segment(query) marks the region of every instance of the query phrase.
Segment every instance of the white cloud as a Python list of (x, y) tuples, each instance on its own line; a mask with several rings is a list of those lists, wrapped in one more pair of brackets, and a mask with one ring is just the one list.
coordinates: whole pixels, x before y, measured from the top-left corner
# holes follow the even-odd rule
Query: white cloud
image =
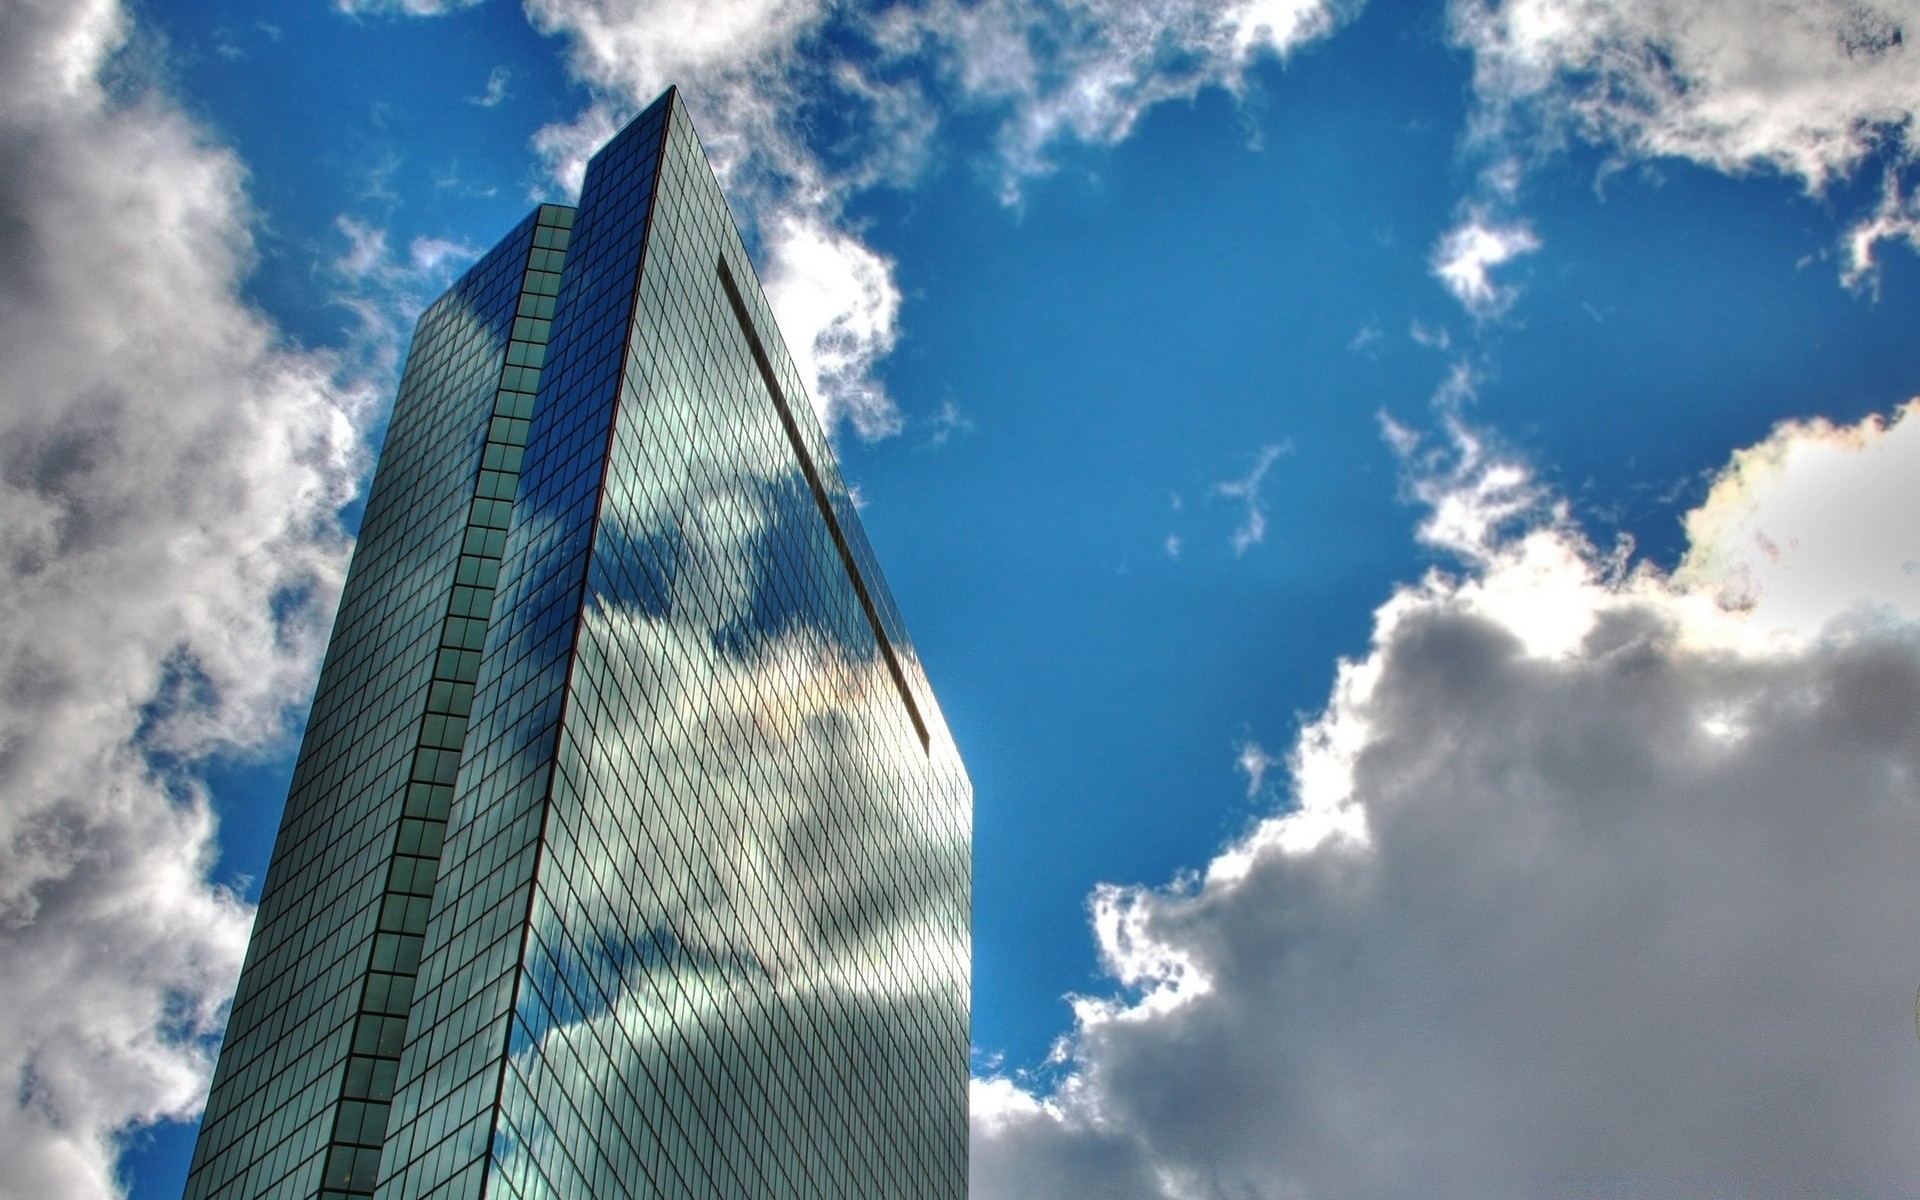
[(483, 0), (334, 0), (335, 10), (350, 15), (384, 15), (418, 17), (442, 16), (479, 4)]
[(901, 416), (877, 378), (875, 369), (896, 343), (901, 296), (893, 277), (893, 263), (857, 239), (833, 227), (819, 215), (790, 210), (776, 216), (768, 232), (768, 254), (763, 285), (809, 393), (832, 402), (826, 416), (845, 416), (863, 438), (875, 439), (899, 432)]
[(1869, 290), (1877, 296), (1879, 271), (1876, 249), (1881, 242), (1903, 240), (1913, 249), (1920, 250), (1920, 197), (1904, 194), (1898, 176), (1890, 170), (1883, 179), (1880, 202), (1873, 213), (1857, 220), (1843, 238), (1842, 281), (1848, 288)]
[[(607, 0), (529, 0), (528, 16), (541, 31), (569, 38), (571, 69), (599, 98), (571, 122), (542, 129), (537, 142), (563, 188), (577, 189), (586, 158), (630, 114), (671, 84), (679, 84), (723, 185), (760, 244), (766, 292), (819, 416), (830, 429), (844, 419), (865, 439), (899, 432), (904, 421), (877, 372), (898, 339), (900, 298), (892, 261), (845, 227), (840, 214), (851, 191), (890, 172), (883, 119), (865, 126), (869, 165), (831, 174), (808, 145), (801, 125), (798, 44), (825, 20), (825, 7), (810, 0), (731, 0), (725, 3), (655, 0), (635, 5)], [(873, 91), (859, 74), (842, 70), (837, 79), (842, 94)], [(901, 110), (895, 119), (915, 121), (912, 111)]]
[(528, 17), (545, 33), (565, 33), (570, 39), (571, 67), (580, 78), (618, 92), (634, 103), (646, 103), (672, 83), (687, 86), (743, 71), (750, 64), (787, 55), (800, 36), (822, 19), (825, 10), (816, 0), (528, 0)]
[(1216, 494), (1241, 502), (1244, 507), (1242, 520), (1231, 536), (1230, 542), (1237, 557), (1263, 541), (1267, 530), (1267, 510), (1261, 491), (1265, 478), (1275, 461), (1292, 450), (1290, 441), (1262, 447), (1250, 472), (1242, 478), (1219, 483), (1213, 488)]
[[(1911, 40), (1920, 27), (1919, 0), (1507, 0), (1453, 0), (1449, 16), (1454, 39), (1474, 53), (1479, 133), (1494, 144), (1580, 136), (1631, 158), (1677, 157), (1734, 175), (1765, 168), (1795, 179), (1816, 194), (1878, 153), (1903, 166), (1911, 159), (1920, 80)], [(1870, 217), (1849, 234), (1855, 264), (1866, 261), (1874, 239)]]
[(1052, 170), (1049, 150), (1068, 138), (1096, 146), (1124, 141), (1143, 112), (1165, 100), (1190, 98), (1209, 86), (1243, 91), (1246, 69), (1262, 54), (1283, 56), (1332, 32), (1354, 6), (1315, 0), (990, 0), (978, 3), (945, 0), (923, 9), (897, 13), (888, 39), (897, 46), (934, 46), (963, 95), (1010, 109), (1000, 135), (1004, 199), (1017, 200), (1022, 180)]
[(1497, 223), (1484, 211), (1473, 212), (1442, 237), (1431, 258), (1432, 271), (1445, 287), (1476, 319), (1486, 320), (1502, 315), (1519, 295), (1514, 285), (1495, 283), (1491, 271), (1520, 256), (1540, 250), (1541, 242), (1526, 222)]
[[(1123, 141), (1146, 108), (1214, 86), (1242, 91), (1247, 67), (1262, 54), (1284, 54), (1335, 29), (1348, 6), (1327, 0), (1048, 0), (894, 6), (877, 15), (835, 9), (818, 0), (528, 0), (526, 10), (537, 29), (568, 38), (570, 67), (597, 98), (570, 122), (544, 128), (536, 140), (562, 189), (577, 189), (585, 159), (626, 117), (670, 84), (679, 84), (737, 215), (758, 239), (770, 300), (827, 425), (848, 421), (866, 439), (895, 434), (905, 423), (879, 377), (879, 367), (899, 338), (900, 295), (892, 261), (845, 221), (847, 201), (872, 187), (910, 183), (926, 165), (948, 100), (1001, 111), (1000, 170), (1005, 198), (1016, 197), (1022, 180), (1051, 169), (1048, 152), (1066, 138), (1104, 145)], [(833, 144), (816, 143), (808, 108), (832, 112)], [(922, 80), (930, 69), (940, 79), (933, 97)], [(799, 264), (818, 277), (802, 281)]]
[(1920, 405), (1909, 405), (1890, 428), (1875, 417), (1850, 428), (1818, 420), (1786, 426), (1762, 444), (1739, 452), (1686, 522), (1691, 549), (1675, 574), (1676, 582), (1747, 614), (1746, 626), (1803, 645), (1838, 614), (1900, 622), (1920, 619), (1920, 514), (1910, 504), (1920, 472)]
[(386, 231), (342, 214), (335, 219), (335, 228), (346, 240), (348, 249), (328, 264), (329, 274), (339, 283), (333, 302), (352, 311), (360, 324), (350, 337), (350, 349), (359, 371), (383, 395), (397, 387), (402, 353), (421, 312), (478, 257), (479, 251), (470, 245), (437, 237), (417, 237), (410, 242), (405, 257), (396, 257), (388, 244)]
[(926, 423), (930, 430), (927, 439), (922, 448), (935, 449), (946, 445), (957, 435), (970, 434), (974, 429), (974, 422), (952, 398), (944, 399), (940, 408)]
[(506, 66), (495, 66), (489, 73), (482, 95), (467, 98), (468, 102), (477, 106), (488, 108), (496, 107), (507, 98), (511, 72)]
[[(1102, 889), (1094, 898), (1096, 936), (1121, 994), (1077, 1006), (1057, 1088), (1041, 1093), (1004, 1079), (976, 1081), (972, 1184), (975, 1197), (1470, 1197), (1550, 1194), (1737, 1197), (1906, 1194), (1920, 1171), (1912, 998), (1920, 978), (1920, 794), (1920, 603), (1905, 581), (1920, 517), (1920, 406), (1892, 425), (1789, 425), (1733, 461), (1689, 523), (1689, 565), (1669, 578), (1596, 551), (1521, 471), (1512, 488), (1540, 502), (1460, 578), (1436, 571), (1379, 608), (1371, 652), (1342, 666), (1331, 700), (1288, 757), (1295, 807), (1262, 823), (1197, 876), (1168, 888)], [(1514, 594), (1546, 595), (1567, 614), (1552, 637), (1509, 608)], [(1725, 585), (1758, 579), (1760, 599)], [(1802, 565), (1819, 581), (1787, 586)]]
[(1248, 740), (1240, 744), (1236, 753), (1235, 766), (1247, 779), (1247, 797), (1251, 799), (1259, 794), (1269, 770), (1282, 762), (1278, 758), (1267, 753), (1258, 742)]
[(132, 1126), (197, 1112), (252, 914), (232, 893), (208, 882), (214, 819), (194, 769), (211, 754), (278, 743), (286, 710), (308, 690), (348, 548), (334, 515), (351, 494), (364, 462), (359, 427), (372, 393), (339, 385), (334, 359), (289, 349), (237, 296), (252, 255), (241, 163), (208, 140), (163, 94), (121, 76), (111, 98), (99, 80), (130, 26), (112, 0), (39, 0), (15, 6), (0, 38), (0, 134), (10, 149), (0, 197), (8, 231), (0, 256), (0, 558), (0, 1046), (1, 1195), (112, 1197), (117, 1136)]
[(1478, 380), (1471, 365), (1457, 360), (1429, 401), (1445, 436), (1438, 444), (1381, 413), (1383, 435), (1402, 461), (1405, 490), (1427, 510), (1415, 532), (1421, 542), (1474, 565), (1487, 565), (1498, 555), (1518, 521), (1539, 515), (1550, 506), (1523, 464), (1495, 451), (1484, 433), (1468, 425), (1461, 412), (1474, 398)]
[(1920, 96), (1907, 36), (1920, 26), (1920, 5), (1910, 0), (1623, 0), (1603, 5), (1586, 0), (1512, 0), (1496, 7), (1479, 0), (1455, 0), (1450, 14), (1455, 37), (1475, 54), (1475, 89), (1500, 115), (1520, 105), (1547, 106), (1541, 115), (1636, 155), (1684, 157), (1732, 174), (1768, 166), (1819, 190), (1879, 148), (1903, 142)]
[(1415, 343), (1427, 348), (1445, 352), (1451, 348), (1452, 340), (1450, 332), (1443, 326), (1430, 327), (1416, 319), (1410, 323), (1409, 336)]

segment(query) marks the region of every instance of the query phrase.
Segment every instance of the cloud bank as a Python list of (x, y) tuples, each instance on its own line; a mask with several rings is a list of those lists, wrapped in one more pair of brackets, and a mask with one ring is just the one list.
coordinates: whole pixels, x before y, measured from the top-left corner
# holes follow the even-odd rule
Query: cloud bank
[[(1920, 595), (1912, 579), (1920, 541), (1920, 402), (1890, 425), (1789, 424), (1735, 458), (1688, 521), (1689, 555), (1670, 576), (1596, 551), (1518, 466), (1466, 444), (1408, 460), (1429, 488), (1498, 510), (1443, 527), (1483, 531), (1465, 574), (1434, 573), (1381, 606), (1369, 655), (1343, 664), (1328, 708), (1304, 730), (1286, 763), (1295, 807), (1263, 821), (1196, 875), (1166, 888), (1104, 888), (1093, 897), (1094, 929), (1117, 994), (1079, 999), (1054, 1088), (994, 1078), (974, 1081), (973, 1194), (978, 1197), (1473, 1197), (1533, 1194), (1700, 1196), (1905, 1195), (1920, 1172), (1920, 1048), (1914, 1044), (1913, 999), (1920, 969)], [(1512, 499), (1536, 501), (1516, 527)]]
[(0, 137), (8, 162), (0, 195), (0, 583), (0, 1078), (0, 1196), (115, 1196), (116, 1139), (127, 1127), (197, 1112), (252, 915), (246, 904), (207, 878), (214, 850), (212, 813), (194, 767), (212, 754), (278, 743), (286, 706), (305, 697), (344, 564), (347, 544), (335, 520), (363, 467), (358, 424), (371, 395), (337, 383), (334, 360), (280, 346), (271, 326), (236, 297), (252, 256), (242, 171), (126, 60), (129, 19), (111, 0), (31, 0), (13, 6), (0, 39)]

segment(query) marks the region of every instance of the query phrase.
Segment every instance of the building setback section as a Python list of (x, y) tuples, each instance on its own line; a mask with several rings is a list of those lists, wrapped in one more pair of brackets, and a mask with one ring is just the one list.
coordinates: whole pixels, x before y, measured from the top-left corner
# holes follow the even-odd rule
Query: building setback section
[(423, 316), (372, 490), (195, 1156), (188, 1197), (961, 1197), (966, 1192), (970, 786), (681, 101), (671, 90), (594, 156), (576, 210), (543, 205)]

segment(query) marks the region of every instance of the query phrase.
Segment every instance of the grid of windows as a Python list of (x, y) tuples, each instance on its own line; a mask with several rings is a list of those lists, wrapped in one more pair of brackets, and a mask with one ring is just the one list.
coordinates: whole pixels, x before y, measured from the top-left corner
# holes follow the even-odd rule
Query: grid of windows
[(874, 573), (854, 552), (856, 521), (815, 423), (783, 420), (782, 395), (805, 395), (754, 286), (730, 298), (721, 273), (751, 283), (752, 270), (683, 109), (674, 107), (664, 141), (561, 729), (491, 1152), (490, 1196), (959, 1197), (965, 1189), (968, 788), (943, 727), (920, 739), (919, 712), (938, 713), (927, 694), (904, 704), (887, 652), (905, 639)]
[(325, 1171), (321, 1200), (345, 1200), (374, 1192), (441, 851), (514, 500), (574, 214), (572, 209), (544, 204), (539, 208), (490, 420), (488, 424), (451, 588), (392, 853)]
[[(535, 865), (594, 521), (606, 468), (606, 444), (631, 310), (635, 270), (644, 242), (666, 105), (657, 104), (620, 133), (596, 160), (583, 189), (563, 284), (565, 302), (556, 313), (500, 583), (496, 618), (481, 665), (466, 757), (460, 775), (388, 1141), (380, 1195), (395, 1200), (479, 1196), (485, 1177)], [(609, 174), (597, 165), (619, 153), (622, 170)]]
[(423, 850), (421, 822), (406, 813), (422, 737), (449, 741), (429, 709), (438, 698), (434, 680), (491, 413), (497, 406), (524, 279), (545, 208), (527, 219), (422, 316), (386, 438), (304, 740), (189, 1177), (187, 1197), (316, 1197), (326, 1174), (350, 1185), (366, 1176), (352, 1155), (340, 1162), (339, 1144), (375, 1140), (373, 1100), (391, 1084), (391, 1067), (378, 1064), (397, 1047), (406, 1001), (397, 929), (417, 922), (419, 905), (392, 897), (431, 885), (431, 870), (395, 859), (395, 847)]
[[(331, 856), (341, 829), (361, 821), (352, 893), (309, 871), (300, 877), (300, 918), (261, 929), (302, 930), (356, 914), (333, 959), (326, 1068), (295, 1063), (315, 1037), (290, 1046), (258, 1074), (307, 1072), (314, 1097), (285, 1186), (193, 1193), (400, 1200), (495, 1197), (891, 1197), (960, 1200), (966, 1189), (970, 796), (965, 774), (684, 108), (671, 90), (594, 156), (577, 212), (544, 206), (423, 318), (308, 738), (381, 764), (378, 788), (321, 771), (291, 798), (282, 842)], [(392, 680), (334, 668), (358, 645)], [(253, 955), (280, 963), (299, 953), (256, 939)], [(260, 1109), (220, 1126), (243, 1142)], [(244, 980), (235, 1020), (260, 1008)], [(379, 627), (405, 596), (405, 629)], [(269, 894), (290, 870), (276, 855)]]

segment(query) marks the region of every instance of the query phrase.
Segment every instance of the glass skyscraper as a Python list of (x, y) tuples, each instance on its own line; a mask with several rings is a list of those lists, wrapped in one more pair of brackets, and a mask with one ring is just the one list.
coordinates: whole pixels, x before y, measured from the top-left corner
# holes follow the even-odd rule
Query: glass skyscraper
[(186, 1190), (190, 1200), (401, 1198), (842, 1197), (961, 1200), (966, 1189), (971, 792), (965, 773), (681, 101), (670, 90), (594, 156), (576, 209), (543, 204), (422, 316), (406, 368), (293, 780)]

